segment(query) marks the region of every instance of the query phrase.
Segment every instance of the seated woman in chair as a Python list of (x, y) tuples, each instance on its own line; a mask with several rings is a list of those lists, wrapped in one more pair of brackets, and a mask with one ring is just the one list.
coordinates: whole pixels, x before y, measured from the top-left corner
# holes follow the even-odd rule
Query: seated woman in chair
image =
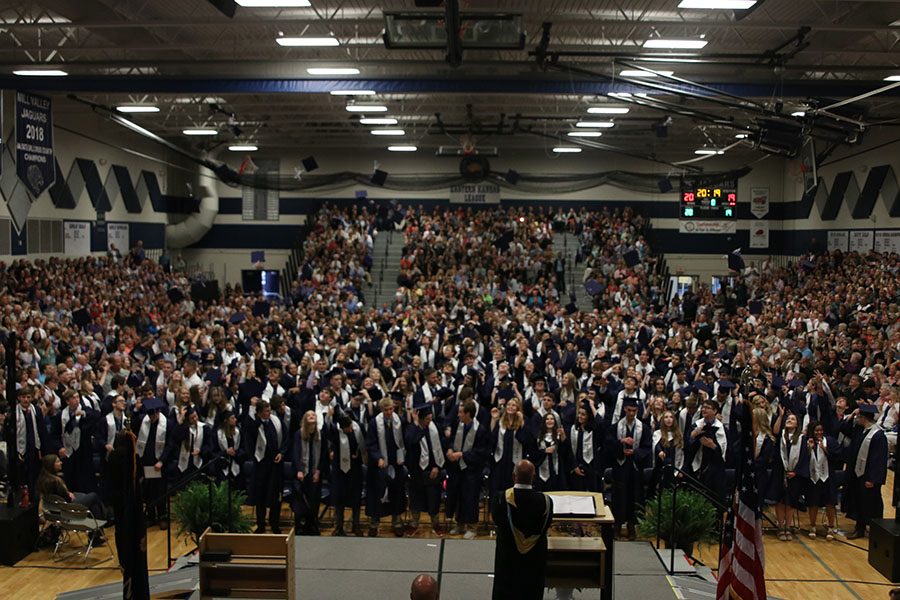
[[(36, 487), (41, 497), (57, 496), (66, 502), (70, 502), (84, 506), (90, 511), (93, 516), (99, 520), (104, 520), (104, 511), (102, 503), (98, 494), (94, 492), (88, 493), (70, 492), (60, 474), (62, 470), (62, 462), (56, 454), (46, 454), (42, 459), (42, 468), (37, 480)], [(103, 545), (105, 541), (102, 531), (97, 531), (90, 534), (94, 537), (93, 546)]]

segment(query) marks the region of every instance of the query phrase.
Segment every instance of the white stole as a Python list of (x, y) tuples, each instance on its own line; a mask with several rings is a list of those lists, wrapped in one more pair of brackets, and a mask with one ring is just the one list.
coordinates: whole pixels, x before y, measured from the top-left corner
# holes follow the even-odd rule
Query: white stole
[[(473, 447), (477, 432), (480, 426), (477, 419), (473, 419), (468, 435), (463, 439), (465, 425), (461, 420), (458, 424), (456, 434), (454, 440), (454, 449), (463, 453), (470, 451)], [(467, 466), (464, 459), (460, 457), (459, 464), (461, 469), (465, 470)]]
[[(635, 418), (633, 422), (633, 434), (632, 436), (635, 442), (631, 449), (637, 449), (642, 438), (643, 422), (639, 419)], [(621, 441), (624, 438), (629, 436), (626, 435), (628, 426), (627, 421), (627, 417), (622, 417), (617, 424), (617, 440)], [(617, 462), (620, 466), (624, 464), (626, 457), (617, 458)]]
[[(657, 446), (662, 440), (662, 433), (660, 429), (653, 432), (652, 439), (654, 465), (659, 460), (657, 453)], [(683, 448), (677, 448), (676, 446), (675, 451), (674, 464), (676, 468), (681, 469), (683, 468), (684, 460), (684, 453)], [(667, 432), (667, 442), (671, 442), (674, 436), (671, 432)]]
[(857, 477), (861, 477), (864, 475), (871, 441), (875, 434), (881, 430), (873, 425), (866, 431), (866, 435), (861, 444), (857, 457), (854, 472)]
[[(240, 474), (240, 466), (234, 457), (229, 457), (229, 466), (223, 468), (222, 473), (226, 476), (230, 470), (235, 477)], [(224, 429), (220, 428), (217, 432), (217, 438), (220, 449), (226, 453), (229, 447), (227, 437), (225, 434)], [(233, 439), (233, 446), (236, 450), (239, 448), (241, 439), (241, 432), (239, 428), (235, 428)]]
[(804, 442), (803, 436), (799, 436), (796, 442), (792, 444), (788, 453), (788, 441), (791, 436), (783, 435), (781, 436), (780, 451), (782, 463), (786, 472), (790, 472), (795, 471), (798, 463), (801, 449)]
[[(161, 460), (161, 456), (165, 447), (166, 437), (167, 419), (163, 414), (159, 414), (155, 443), (155, 454), (157, 461)], [(148, 439), (151, 422), (149, 415), (145, 415), (142, 421), (136, 445), (136, 452), (138, 456), (143, 457)]]
[[(117, 433), (115, 421), (115, 411), (107, 414), (105, 418), (107, 426), (107, 434), (106, 445), (113, 445)], [(122, 416), (123, 427), (124, 429), (124, 413)]]
[[(810, 454), (810, 478), (813, 483), (824, 482), (828, 480), (829, 476), (829, 466), (827, 453), (820, 448), (817, 442)], [(827, 450), (827, 438), (823, 437), (822, 444)]]
[[(497, 445), (494, 452), (494, 461), (499, 462), (502, 458), (505, 448), (505, 434), (508, 430), (500, 424), (499, 427)], [(523, 451), (522, 444), (516, 439), (514, 431), (513, 437), (512, 458), (513, 464), (517, 464), (523, 457)]]
[[(303, 440), (302, 433), (298, 438), (300, 445), (299, 457), (300, 465), (292, 465), (296, 471), (306, 474), (310, 471), (315, 471), (318, 467), (320, 463), (321, 457), (322, 440), (320, 434), (316, 439), (308, 438)], [(313, 445), (312, 452), (312, 456), (310, 456), (309, 445), (311, 441)]]
[[(594, 456), (593, 441), (592, 443), (593, 431), (584, 430), (582, 438), (582, 457), (585, 463), (590, 464), (592, 463)], [(578, 431), (577, 425), (572, 425), (570, 432), (570, 440), (572, 451), (572, 455), (573, 459), (577, 457)]]
[[(17, 412), (16, 423), (17, 450), (20, 455), (24, 455), (27, 443), (26, 428), (26, 424), (23, 410), (21, 404), (17, 404), (16, 409)], [(33, 405), (29, 405), (29, 416), (31, 420), (34, 434), (34, 441), (36, 449), (41, 450), (41, 443), (36, 416), (36, 409)]]
[[(338, 429), (338, 434), (340, 453), (340, 470), (345, 474), (349, 472), (351, 467), (351, 456), (349, 439), (347, 435), (342, 429)], [(352, 432), (357, 441), (358, 449), (360, 453), (364, 450), (364, 443), (361, 429), (359, 425), (356, 421), (351, 420), (351, 424)]]
[(80, 422), (83, 416), (74, 416), (75, 424), (72, 429), (71, 433), (66, 431), (67, 425), (73, 418), (69, 408), (67, 406), (61, 414), (62, 436), (63, 445), (66, 450), (69, 457), (80, 448), (81, 438), (81, 431)]
[[(261, 462), (264, 458), (267, 446), (267, 441), (264, 429), (265, 421), (260, 421), (258, 430), (254, 457), (257, 462)], [(276, 437), (279, 448), (281, 447), (283, 438), (282, 429), (282, 424), (279, 418), (273, 415), (269, 420), (271, 421), (276, 432)]]
[(192, 460), (196, 468), (200, 468), (203, 460), (201, 455), (192, 456), (192, 451), (201, 449), (203, 441), (205, 428), (200, 422), (196, 426), (196, 431), (193, 431), (193, 427), (188, 426), (188, 435), (193, 435), (193, 441), (190, 450), (186, 449), (184, 443), (179, 445), (180, 449), (179, 453), (178, 466), (179, 470), (183, 472), (187, 469), (189, 461)]
[[(727, 447), (727, 438), (723, 425), (717, 421), (714, 420), (716, 440), (720, 448), (723, 459), (725, 458)], [(695, 472), (700, 470), (702, 463), (703, 450), (706, 448), (701, 446), (695, 454), (692, 464), (692, 467)], [(694, 428), (705, 427), (705, 419), (702, 418), (694, 422)]]
[[(399, 416), (393, 412), (391, 426), (396, 448), (397, 446), (396, 457), (397, 463), (401, 464), (405, 463), (405, 448), (403, 442), (401, 430), (401, 422)], [(383, 414), (379, 414), (375, 419), (376, 423), (376, 430), (379, 448), (380, 453), (386, 464), (388, 463), (388, 456), (386, 439), (385, 434), (385, 426)]]
[[(558, 444), (555, 452), (549, 454), (545, 453), (545, 457), (538, 470), (538, 475), (542, 481), (548, 481), (550, 476), (550, 466), (551, 460), (557, 475), (559, 472), (559, 447)], [(551, 433), (546, 433), (545, 436), (538, 441), (538, 449), (545, 450), (550, 447), (551, 443), (547, 440), (547, 436), (553, 437)]]
[(429, 423), (426, 435), (428, 436), (431, 443), (431, 457), (429, 457), (428, 441), (423, 437), (420, 441), (420, 454), (419, 465), (422, 470), (426, 469), (430, 461), (430, 458), (433, 458), (436, 465), (442, 468), (444, 465), (444, 456), (441, 450), (441, 445), (439, 433), (436, 425), (433, 421)]

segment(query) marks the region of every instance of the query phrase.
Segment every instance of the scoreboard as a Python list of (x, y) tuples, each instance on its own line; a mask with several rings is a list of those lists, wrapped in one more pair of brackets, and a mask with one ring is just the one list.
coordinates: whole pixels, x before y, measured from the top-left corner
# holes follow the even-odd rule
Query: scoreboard
[(684, 181), (681, 187), (681, 196), (679, 219), (698, 219), (721, 220), (735, 219), (737, 215), (737, 188), (736, 183), (723, 182), (711, 185), (692, 184)]

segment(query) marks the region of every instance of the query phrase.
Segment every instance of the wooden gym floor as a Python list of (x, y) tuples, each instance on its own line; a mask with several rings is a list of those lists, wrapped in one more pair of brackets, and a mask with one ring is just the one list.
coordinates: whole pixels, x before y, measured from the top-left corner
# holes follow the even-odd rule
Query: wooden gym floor
[[(787, 600), (807, 600), (811, 597), (839, 600), (884, 600), (893, 586), (867, 563), (868, 539), (846, 541), (841, 535), (829, 543), (822, 537), (812, 540), (802, 534), (799, 540), (783, 542), (768, 534), (765, 539), (767, 590), (769, 595)], [(78, 555), (55, 563), (49, 550), (34, 552), (14, 567), (0, 567), (0, 598), (11, 600), (51, 600), (59, 593), (114, 582), (121, 578), (117, 562), (103, 546), (93, 550), (85, 563)], [(151, 574), (162, 572), (166, 567), (166, 533), (152, 526), (148, 531), (148, 561)], [(699, 549), (698, 558), (709, 566), (716, 567), (718, 548), (704, 547)], [(193, 549), (193, 545), (178, 539), (172, 531), (173, 556), (180, 556)], [(894, 473), (888, 471), (888, 483), (884, 487), (885, 505), (889, 508)], [(415, 537), (433, 537), (426, 516)], [(852, 524), (839, 516), (839, 528), (847, 530)], [(391, 536), (388, 524), (383, 522), (381, 536)], [(111, 527), (105, 533), (113, 546), (114, 531)], [(804, 513), (800, 524), (806, 529), (808, 522)], [(286, 507), (283, 516), (285, 523), (291, 518)], [(893, 515), (893, 509), (888, 508), (884, 515), (889, 518)], [(72, 551), (83, 539), (67, 548)], [(323, 535), (330, 535), (330, 530), (324, 528)], [(491, 539), (486, 534), (478, 539)]]

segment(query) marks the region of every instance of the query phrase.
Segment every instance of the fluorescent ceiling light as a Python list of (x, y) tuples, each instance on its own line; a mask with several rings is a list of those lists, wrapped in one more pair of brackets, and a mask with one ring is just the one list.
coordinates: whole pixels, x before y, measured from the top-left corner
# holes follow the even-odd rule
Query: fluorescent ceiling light
[(228, 151), (241, 152), (253, 152), (258, 150), (258, 146), (251, 144), (236, 144), (228, 146)]
[(795, 111), (791, 113), (791, 116), (796, 117), (803, 117), (806, 115), (806, 111), (798, 110), (800, 111)]
[(212, 136), (218, 133), (218, 129), (206, 128), (190, 128), (182, 130), (184, 135), (193, 136)]
[(308, 68), (307, 73), (311, 75), (357, 75), (361, 72), (356, 68), (334, 68), (325, 67), (321, 68)]
[(658, 76), (670, 76), (675, 73), (672, 71), (660, 71), (652, 72), (640, 70), (624, 70), (619, 73), (619, 76), (626, 77), (636, 77), (653, 78)]
[(626, 107), (611, 107), (602, 106), (598, 107), (590, 107), (586, 110), (590, 114), (627, 114), (630, 109)]
[(578, 153), (582, 152), (582, 149), (577, 147), (566, 147), (560, 146), (562, 147), (555, 147), (551, 150), (556, 153)]
[(575, 124), (576, 127), (581, 128), (610, 128), (614, 127), (615, 123), (610, 121), (580, 121)]
[(611, 92), (613, 93), (608, 93), (607, 96), (612, 97), (616, 97), (625, 98), (630, 97), (633, 95), (631, 93), (625, 92)]
[(594, 138), (601, 137), (602, 133), (598, 131), (571, 131), (566, 134), (570, 137)]
[(405, 131), (401, 129), (376, 129), (369, 132), (373, 135), (386, 136), (401, 136), (405, 135)]
[(900, 81), (900, 75), (892, 75), (885, 78), (884, 81)]
[(338, 40), (333, 37), (279, 37), (275, 39), (279, 45), (289, 47), (332, 47), (340, 45)]
[(67, 72), (57, 69), (19, 69), (12, 72), (18, 76), (34, 76), (38, 77), (43, 76), (68, 76)]
[(413, 152), (417, 151), (417, 147), (413, 145), (396, 145), (390, 146), (387, 149), (392, 152)]
[(329, 94), (336, 96), (364, 96), (375, 95), (377, 92), (370, 90), (332, 90)]
[(130, 105), (120, 105), (116, 107), (116, 111), (124, 113), (155, 113), (160, 112), (160, 108), (154, 105), (140, 104), (134, 104)]
[(361, 118), (359, 121), (360, 124), (365, 125), (396, 125), (398, 121), (394, 118)]
[(694, 9), (723, 10), (745, 10), (751, 8), (756, 2), (756, 0), (682, 0), (677, 8)]
[(735, 135), (736, 140), (737, 139), (746, 139), (750, 136), (749, 135), (748, 133), (739, 133)]
[(243, 7), (250, 8), (299, 8), (310, 7), (310, 0), (236, 0), (237, 4)]
[(643, 45), (644, 48), (671, 49), (699, 49), (704, 48), (709, 41), (701, 39), (671, 39), (653, 38), (645, 41)]
[(725, 153), (720, 150), (713, 149), (707, 148), (701, 148), (694, 151), (695, 155), (720, 155)]
[(383, 105), (370, 105), (353, 104), (345, 106), (348, 112), (387, 112), (387, 107)]

